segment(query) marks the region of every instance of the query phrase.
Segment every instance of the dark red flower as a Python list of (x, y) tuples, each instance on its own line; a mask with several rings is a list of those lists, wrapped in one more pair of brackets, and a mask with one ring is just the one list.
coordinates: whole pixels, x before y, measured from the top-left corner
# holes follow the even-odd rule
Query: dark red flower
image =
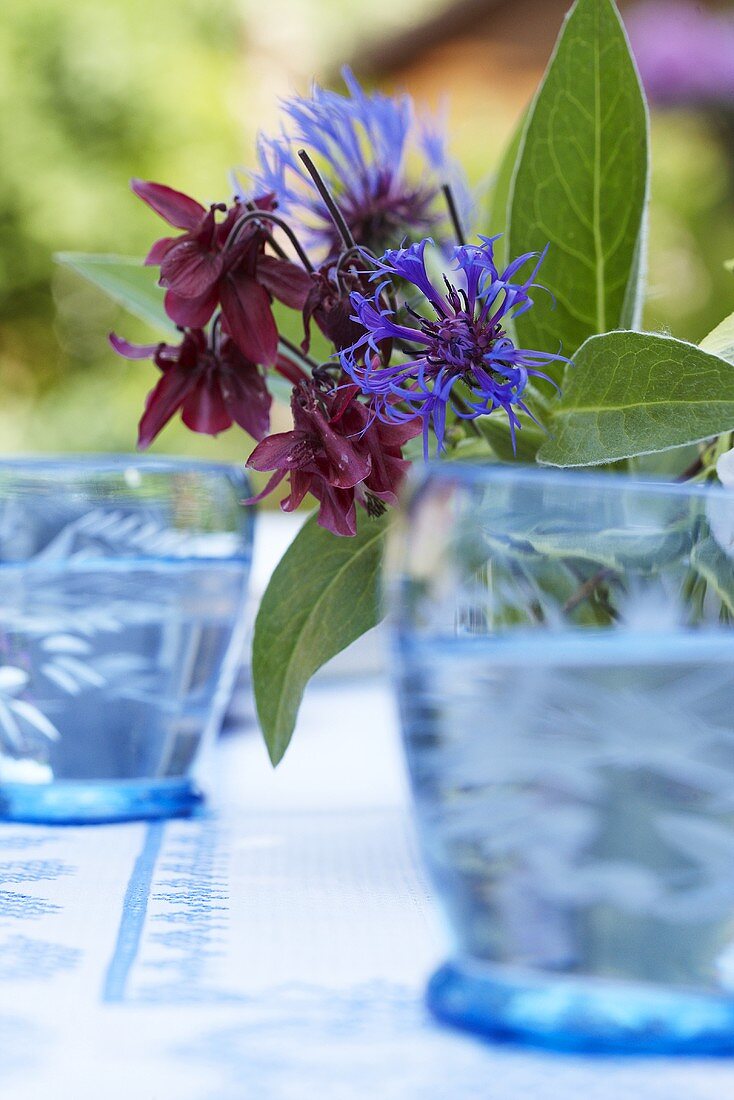
[[(228, 331), (246, 358), (256, 364), (274, 365), (277, 357), (278, 336), (271, 306), (273, 296), (293, 309), (302, 310), (312, 284), (311, 276), (302, 268), (288, 260), (266, 254), (267, 233), (256, 220), (241, 224), (241, 218), (249, 212), (242, 203), (236, 202), (229, 208), (219, 202), (208, 209), (193, 199), (164, 185), (133, 179), (131, 186), (134, 192), (171, 225), (184, 230), (183, 235), (159, 239), (153, 246), (146, 259), (147, 264), (161, 267), (160, 284), (166, 288), (165, 310), (174, 322), (183, 327), (197, 329), (206, 325), (220, 303)], [(273, 195), (255, 199), (254, 206), (263, 211), (272, 211), (275, 205)], [(217, 213), (225, 213), (223, 220), (217, 221)]]
[(357, 386), (341, 387), (326, 391), (311, 381), (304, 381), (294, 388), (292, 406), (294, 429), (265, 438), (251, 454), (247, 464), (257, 471), (276, 471), (257, 501), (274, 489), (285, 477), (289, 477), (290, 493), (280, 506), (286, 512), (295, 510), (309, 492), (320, 502), (318, 523), (338, 535), (351, 536), (356, 535), (356, 503), (373, 510), (375, 498), (395, 504), (397, 491), (409, 464), (402, 456), (402, 446), (420, 430), (419, 423), (386, 426), (370, 418), (368, 410), (356, 401)]
[(393, 506), (397, 504), (397, 494), (411, 464), (402, 454), (403, 447), (421, 432), (421, 421), (417, 419), (396, 424), (386, 424), (376, 419), (367, 408), (353, 397), (344, 413), (344, 426), (349, 434), (357, 437), (361, 446), (370, 458), (370, 474), (364, 480), (362, 488), (371, 495)]
[(370, 283), (351, 268), (340, 270), (337, 261), (329, 261), (311, 276), (312, 284), (303, 308), (305, 337), (302, 346), (306, 352), (310, 345), (310, 324), (313, 319), (320, 329), (339, 351), (349, 348), (358, 342), (364, 334), (365, 328), (353, 320), (354, 308), (350, 299), (351, 292), (356, 290), (365, 293)]
[(153, 358), (163, 375), (147, 397), (145, 409), (139, 425), (138, 447), (145, 449), (179, 410), (187, 427), (196, 432), (213, 435), (227, 429), (235, 422), (258, 441), (268, 432), (271, 398), (259, 367), (246, 359), (230, 337), (222, 333), (217, 348), (213, 347), (205, 332), (199, 328), (185, 331), (181, 345), (161, 344), (137, 347), (111, 333), (110, 342), (119, 354), (131, 359)]

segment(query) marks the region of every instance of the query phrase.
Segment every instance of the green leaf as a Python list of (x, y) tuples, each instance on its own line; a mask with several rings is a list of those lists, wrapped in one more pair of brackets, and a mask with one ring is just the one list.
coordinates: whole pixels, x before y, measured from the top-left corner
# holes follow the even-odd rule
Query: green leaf
[(512, 445), (512, 439), (507, 419), (501, 416), (479, 417), (475, 423), (490, 446), (495, 456), (502, 462), (520, 462), (530, 464), (535, 462), (539, 448), (546, 439), (545, 433), (526, 417), (522, 418), (522, 428), (515, 433), (515, 450)]
[(58, 262), (67, 266), (88, 280), (135, 316), (167, 335), (178, 333), (175, 324), (166, 316), (163, 304), (165, 291), (157, 285), (155, 268), (145, 266), (137, 259), (111, 255), (93, 255), (78, 253), (58, 253), (55, 258)]
[(303, 692), (311, 676), (323, 665), (377, 623), (381, 617), (379, 580), (384, 540), (388, 524), (386, 516), (375, 520), (361, 513), (356, 538), (340, 538), (318, 526), (313, 516), (308, 520), (276, 568), (262, 601), (255, 625), (252, 665), (253, 685), (259, 720), (273, 765), (280, 761), (290, 742)]
[(734, 364), (734, 314), (731, 314), (702, 341), (700, 346), (703, 350)]
[(695, 545), (691, 553), (691, 565), (708, 583), (716, 593), (730, 613), (734, 614), (734, 564), (711, 535), (699, 542)]
[(734, 429), (734, 366), (694, 346), (670, 337), (634, 332), (614, 332), (591, 338), (578, 353), (568, 373), (563, 394), (553, 413), (551, 436), (539, 450), (538, 462), (558, 466), (591, 466), (696, 442)]
[(677, 526), (642, 532), (625, 529), (607, 529), (598, 531), (564, 530), (547, 529), (540, 525), (522, 532), (518, 531), (509, 536), (500, 537), (491, 533), (486, 536), (488, 545), (505, 554), (511, 553), (531, 559), (542, 558), (586, 562), (622, 573), (653, 573), (681, 560), (690, 548), (690, 524), (684, 522)]
[(649, 182), (648, 117), (642, 90), (621, 20), (612, 0), (578, 0), (566, 21), (543, 82), (533, 104), (521, 146), (511, 197), (509, 248), (512, 256), (551, 247), (539, 279), (556, 297), (557, 308), (540, 304), (516, 320), (521, 346), (572, 355), (589, 336), (618, 328), (634, 328), (639, 322), (641, 278)]
[(489, 208), (489, 223), (487, 230), (489, 235), (503, 234), (495, 244), (495, 258), (499, 271), (503, 270), (509, 261), (507, 228), (509, 220), (509, 206), (513, 180), (520, 148), (528, 118), (528, 112), (525, 111), (505, 151), (496, 175)]

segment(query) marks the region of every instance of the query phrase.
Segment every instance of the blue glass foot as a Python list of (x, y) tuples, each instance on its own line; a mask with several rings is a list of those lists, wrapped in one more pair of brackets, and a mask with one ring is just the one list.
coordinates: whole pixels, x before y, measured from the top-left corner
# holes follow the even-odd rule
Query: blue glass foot
[(453, 961), (440, 968), (429, 983), (427, 998), (430, 1009), (442, 1021), (498, 1041), (567, 1052), (610, 1054), (686, 1055), (730, 1055), (734, 1053), (734, 999), (616, 981), (564, 978), (541, 978), (525, 972), (513, 972), (470, 961)]
[(142, 819), (153, 819), (189, 815), (203, 802), (203, 796), (189, 779), (176, 780), (94, 781), (57, 781), (45, 784), (28, 784), (14, 783), (0, 785), (0, 820), (44, 824), (67, 824), (71, 825), (118, 822)]

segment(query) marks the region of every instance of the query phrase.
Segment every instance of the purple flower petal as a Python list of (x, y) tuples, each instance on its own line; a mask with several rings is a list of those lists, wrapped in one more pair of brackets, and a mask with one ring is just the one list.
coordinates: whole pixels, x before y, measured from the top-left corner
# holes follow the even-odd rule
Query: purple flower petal
[[(365, 329), (365, 336), (339, 354), (343, 370), (371, 400), (372, 415), (383, 425), (400, 425), (416, 416), (423, 422), (424, 454), (429, 453), (429, 430), (433, 431), (439, 451), (443, 448), (449, 411), (460, 420), (472, 420), (501, 408), (507, 414), (512, 433), (520, 426), (514, 406), (526, 412), (522, 397), (530, 377), (545, 378), (535, 365), (564, 360), (563, 356), (515, 348), (504, 328), (508, 319), (533, 306), (529, 293), (546, 252), (519, 257), (500, 276), (494, 261), (495, 238), (482, 237), (479, 244), (460, 245), (453, 250), (454, 264), (462, 279), (457, 287), (446, 275), (441, 290), (429, 280), (424, 257), (427, 240), (403, 249), (389, 250), (376, 263), (372, 281), (379, 284), (372, 299), (357, 291), (351, 295), (356, 318)], [(424, 298), (422, 308), (410, 294), (411, 306), (405, 311), (414, 327), (398, 322), (393, 307), (384, 300), (384, 276), (398, 277), (414, 286)], [(394, 337), (407, 360), (394, 364), (384, 361), (378, 352), (379, 341)], [(522, 267), (532, 259), (537, 261), (530, 276), (521, 284), (512, 281)]]

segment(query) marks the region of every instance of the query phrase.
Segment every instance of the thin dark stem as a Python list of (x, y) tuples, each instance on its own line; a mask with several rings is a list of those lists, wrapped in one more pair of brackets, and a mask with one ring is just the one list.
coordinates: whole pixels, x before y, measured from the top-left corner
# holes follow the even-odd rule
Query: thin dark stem
[(267, 242), (278, 257), (285, 260), (289, 259), (288, 254), (276, 240), (270, 231), (263, 229), (261, 231)]
[[(352, 259), (358, 256), (363, 257), (368, 263), (372, 263), (376, 266), (377, 258), (372, 251), (365, 247), (355, 245), (341, 253), (334, 270), (340, 290), (343, 286), (341, 277), (344, 268)], [(387, 296), (388, 303), (394, 315), (397, 313), (397, 303), (394, 290), (391, 284), (388, 282), (382, 292)], [(358, 271), (359, 276), (367, 273)]]
[(274, 369), (295, 386), (303, 381), (308, 379), (308, 374), (302, 367), (287, 357), (287, 355), (280, 353)]
[(298, 151), (298, 155), (312, 179), (316, 188), (325, 204), (334, 223), (341, 237), (346, 249), (354, 249), (356, 244), (354, 239), (343, 215), (336, 203), (314, 163), (306, 151), (302, 149)]
[(311, 371), (319, 369), (319, 363), (290, 340), (282, 334), (279, 334), (279, 341), (289, 353), (297, 358), (300, 362), (309, 367)]
[(442, 187), (442, 191), (446, 203), (450, 218), (458, 244), (462, 246), (466, 244), (466, 238), (457, 207), (451, 186), (446, 182)]
[(686, 482), (701, 472), (704, 468), (702, 455), (699, 454), (695, 460), (675, 479), (678, 482)]
[[(373, 264), (376, 262), (377, 258), (371, 250), (365, 247), (356, 245), (342, 252), (336, 264), (336, 273), (338, 278), (344, 266), (355, 258), (360, 257), (365, 259), (366, 263)], [(359, 275), (366, 273), (358, 271)]]
[[(577, 609), (583, 602), (592, 597), (600, 584), (614, 576), (614, 570), (607, 568), (603, 568), (596, 573), (578, 589), (578, 591), (567, 600), (563, 608), (564, 613), (568, 614)], [(606, 609), (611, 615), (613, 610), (607, 603)], [(613, 616), (616, 617), (616, 611)]]
[(314, 269), (308, 257), (293, 231), (286, 221), (278, 215), (270, 211), (250, 210), (238, 220), (227, 241), (227, 247), (232, 247), (236, 242), (243, 228), (248, 224), (254, 221), (268, 221), (280, 227), (287, 235), (298, 255), (305, 269), (311, 273)]

